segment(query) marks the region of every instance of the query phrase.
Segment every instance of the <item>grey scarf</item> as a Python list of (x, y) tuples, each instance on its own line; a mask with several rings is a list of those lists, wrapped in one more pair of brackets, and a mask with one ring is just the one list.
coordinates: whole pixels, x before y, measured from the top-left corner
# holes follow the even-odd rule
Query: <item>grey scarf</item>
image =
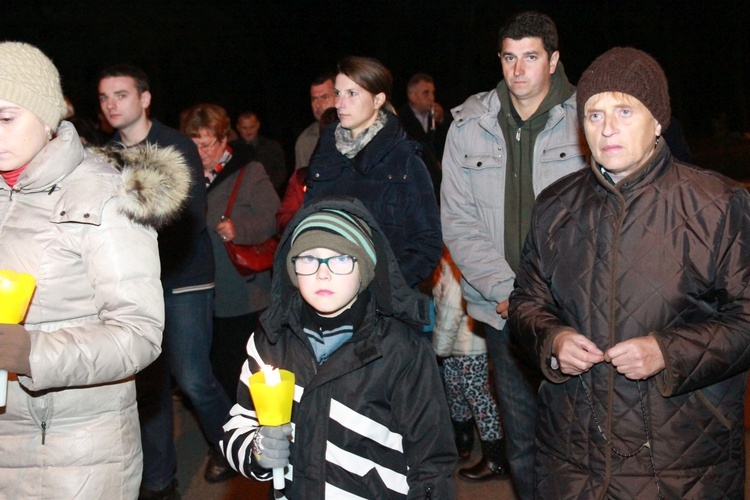
[(359, 153), (386, 124), (387, 117), (384, 111), (380, 110), (375, 122), (361, 133), (354, 139), (351, 138), (351, 131), (342, 127), (340, 123), (337, 126), (335, 132), (335, 141), (337, 150), (349, 159), (353, 158)]

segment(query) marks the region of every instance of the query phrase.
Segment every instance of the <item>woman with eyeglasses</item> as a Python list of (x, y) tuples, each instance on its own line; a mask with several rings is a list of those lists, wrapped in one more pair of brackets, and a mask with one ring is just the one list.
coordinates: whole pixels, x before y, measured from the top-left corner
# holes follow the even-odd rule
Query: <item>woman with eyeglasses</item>
[[(244, 355), (246, 339), (256, 326), (259, 312), (268, 307), (271, 276), (270, 270), (242, 277), (230, 261), (224, 243), (229, 242), (246, 245), (261, 244), (276, 233), (276, 215), (280, 201), (262, 164), (249, 158), (244, 150), (233, 151), (227, 142), (230, 126), (228, 115), (222, 107), (212, 104), (198, 104), (188, 111), (182, 123), (182, 131), (191, 138), (198, 148), (203, 166), (208, 195), (207, 222), (211, 236), (215, 265), (215, 306), (212, 357), (215, 374), (232, 401), (236, 400), (237, 378)], [(229, 219), (224, 217), (231, 194), (241, 173), (242, 177)]]
[[(285, 471), (284, 498), (410, 498), (455, 499), (452, 474), (456, 459), (449, 414), (432, 347), (413, 330), (427, 297), (407, 287), (384, 233), (358, 199), (329, 197), (301, 209), (284, 234), (275, 258), (271, 305), (261, 316), (261, 323), (247, 344), (247, 356), (238, 385), (238, 399), (224, 427), (223, 450), (230, 465), (247, 477), (270, 481), (273, 470), (292, 466)], [(295, 374), (295, 396), (291, 416), (292, 425), (270, 426), (260, 424), (248, 387), (250, 374), (269, 367), (288, 370)]]
[(339, 63), (334, 89), (338, 119), (323, 131), (309, 164), (305, 202), (331, 195), (347, 195), (360, 199), (382, 227), (389, 240), (408, 285), (412, 287), (430, 277), (442, 255), (442, 242), (439, 212), (430, 176), (422, 159), (421, 145), (408, 140), (390, 103), (392, 80), (391, 72), (378, 60), (364, 57), (345, 57)]

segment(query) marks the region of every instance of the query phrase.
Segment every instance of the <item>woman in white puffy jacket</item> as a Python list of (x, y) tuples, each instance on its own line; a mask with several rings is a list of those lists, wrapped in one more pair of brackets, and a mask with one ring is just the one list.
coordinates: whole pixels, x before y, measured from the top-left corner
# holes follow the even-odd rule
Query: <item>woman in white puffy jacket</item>
[(119, 168), (102, 157), (85, 150), (72, 124), (60, 121), (66, 110), (58, 73), (51, 61), (35, 47), (19, 42), (0, 42), (0, 268), (34, 275), (37, 287), (22, 325), (0, 325), (0, 368), (10, 372), (6, 407), (0, 409), (0, 498), (133, 499), (138, 495), (142, 464), (133, 375), (155, 359), (160, 351), (164, 311), (156, 233), (151, 226), (165, 221), (178, 210), (187, 192), (190, 178), (180, 155), (147, 147), (120, 153), (117, 157), (123, 164)]

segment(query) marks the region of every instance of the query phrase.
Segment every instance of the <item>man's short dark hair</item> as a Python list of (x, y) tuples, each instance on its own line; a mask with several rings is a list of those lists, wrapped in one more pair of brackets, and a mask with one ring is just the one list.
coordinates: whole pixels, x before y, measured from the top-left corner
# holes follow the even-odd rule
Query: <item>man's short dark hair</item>
[(132, 77), (139, 95), (146, 91), (150, 91), (150, 86), (148, 77), (144, 71), (137, 67), (129, 64), (119, 64), (108, 67), (99, 73), (98, 83), (103, 79), (113, 77)]
[(433, 78), (429, 75), (425, 73), (415, 73), (409, 80), (407, 86), (407, 92), (411, 92), (420, 82), (426, 82), (434, 84)]
[(558, 50), (558, 34), (555, 24), (550, 17), (545, 14), (534, 11), (525, 11), (515, 15), (502, 26), (499, 32), (498, 51), (502, 51), (502, 44), (504, 39), (509, 38), (515, 40), (520, 40), (524, 38), (532, 38), (536, 37), (541, 39), (545, 50), (550, 58), (554, 52)]
[(311, 82), (311, 86), (318, 86), (323, 84), (330, 80), (333, 85), (335, 85), (336, 72), (329, 71), (319, 75)]

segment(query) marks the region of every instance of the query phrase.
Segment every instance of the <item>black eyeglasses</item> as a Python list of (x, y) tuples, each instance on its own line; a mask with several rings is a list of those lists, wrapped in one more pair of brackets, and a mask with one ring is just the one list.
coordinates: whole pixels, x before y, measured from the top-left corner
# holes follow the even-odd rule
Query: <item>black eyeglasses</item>
[(294, 270), (297, 275), (307, 276), (312, 275), (317, 273), (321, 264), (326, 264), (331, 273), (338, 275), (347, 275), (353, 272), (354, 266), (357, 260), (354, 256), (345, 255), (337, 255), (326, 258), (320, 258), (310, 255), (302, 255), (291, 258), (294, 266)]

